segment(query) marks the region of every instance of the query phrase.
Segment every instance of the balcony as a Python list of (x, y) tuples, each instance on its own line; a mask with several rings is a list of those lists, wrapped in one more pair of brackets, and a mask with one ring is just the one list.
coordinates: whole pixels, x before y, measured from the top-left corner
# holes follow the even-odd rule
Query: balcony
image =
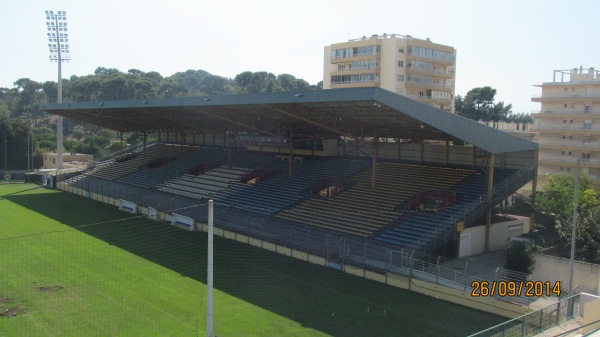
[(436, 77), (453, 78), (454, 76), (454, 71), (432, 70), (425, 69), (413, 67), (407, 67), (407, 73), (423, 74), (432, 75)]
[(575, 141), (569, 140), (557, 141), (559, 140), (553, 141), (548, 141), (541, 140), (539, 143), (541, 148), (546, 149), (546, 148), (551, 149), (564, 149), (569, 148), (573, 149), (600, 150), (600, 140), (592, 142), (593, 141)]
[(553, 101), (562, 101), (585, 100), (589, 100), (590, 98), (594, 99), (596, 98), (600, 100), (600, 93), (568, 93), (566, 94), (553, 94), (537, 95), (533, 95), (531, 100), (534, 102)]
[(331, 88), (333, 89), (348, 88), (369, 87), (375, 87), (379, 86), (380, 81), (378, 79), (376, 80), (355, 80), (345, 81), (331, 82)]
[(371, 59), (380, 59), (381, 55), (380, 52), (371, 53), (373, 52), (369, 53), (358, 53), (347, 56), (331, 57), (330, 61), (332, 62), (330, 63), (337, 63), (344, 62), (350, 60)]
[[(551, 162), (565, 164), (571, 164), (576, 167), (578, 157), (566, 156), (561, 157), (559, 156), (548, 156), (546, 157), (540, 157), (539, 159), (540, 163), (549, 163)], [(581, 162), (582, 166), (592, 166), (598, 164), (600, 164), (600, 159), (581, 159)]]
[(598, 133), (595, 131), (600, 131), (600, 126), (594, 125), (583, 125), (585, 126), (578, 125), (568, 124), (564, 124), (560, 126), (535, 126), (530, 130), (540, 132), (540, 131), (549, 132), (560, 132), (581, 133), (585, 133), (589, 132)]
[(452, 102), (452, 98), (445, 98), (428, 96), (420, 95), (406, 95), (404, 96), (415, 100), (416, 100), (428, 102), (442, 102), (446, 103), (448, 102)]
[(344, 74), (357, 73), (361, 73), (361, 71), (367, 71), (364, 73), (369, 73), (374, 71), (379, 74), (380, 67), (348, 67), (350, 68), (338, 69), (336, 70), (331, 72), (331, 74)]
[(548, 110), (544, 111), (539, 111), (532, 113), (532, 117), (538, 118), (551, 117), (565, 117), (563, 116), (574, 117), (596, 116), (600, 115), (600, 111), (588, 110), (573, 110), (569, 111), (555, 110)]
[(440, 63), (444, 64), (453, 65), (454, 63), (454, 58), (450, 59), (431, 57), (417, 54), (417, 53), (412, 52), (408, 52), (407, 55), (411, 58), (419, 60), (424, 60), (435, 63)]
[(453, 85), (444, 84), (440, 84), (431, 82), (425, 82), (421, 81), (407, 80), (406, 82), (407, 86), (415, 86), (425, 88), (441, 88), (452, 89)]

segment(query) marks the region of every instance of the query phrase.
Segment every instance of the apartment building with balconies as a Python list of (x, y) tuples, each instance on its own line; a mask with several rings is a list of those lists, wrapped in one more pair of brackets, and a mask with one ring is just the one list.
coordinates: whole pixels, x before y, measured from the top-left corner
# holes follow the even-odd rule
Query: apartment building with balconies
[(409, 35), (385, 34), (381, 36), (375, 35), (333, 44), (325, 47), (324, 62), (323, 89), (366, 87), (380, 87), (448, 111), (454, 112), (455, 79), (456, 50), (452, 47), (434, 43), (429, 39), (424, 40), (415, 38)]
[(533, 131), (537, 132), (537, 140), (540, 144), (539, 153), (538, 177), (558, 172), (576, 172), (578, 159), (581, 159), (581, 170), (600, 182), (600, 71), (593, 68), (585, 69), (581, 67), (567, 70), (554, 70), (553, 82), (547, 82), (535, 86), (543, 88), (540, 96), (533, 96), (532, 101), (541, 103), (541, 110), (533, 115), (534, 119)]

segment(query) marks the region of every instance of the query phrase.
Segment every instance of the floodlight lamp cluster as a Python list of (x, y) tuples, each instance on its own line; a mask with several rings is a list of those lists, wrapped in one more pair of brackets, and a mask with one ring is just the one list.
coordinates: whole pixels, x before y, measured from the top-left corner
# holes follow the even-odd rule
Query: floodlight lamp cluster
[(69, 61), (71, 57), (69, 50), (66, 16), (66, 11), (59, 11), (55, 13), (52, 11), (45, 11), (47, 23), (46, 21), (47, 29), (48, 45), (50, 53), (49, 57), (51, 61)]

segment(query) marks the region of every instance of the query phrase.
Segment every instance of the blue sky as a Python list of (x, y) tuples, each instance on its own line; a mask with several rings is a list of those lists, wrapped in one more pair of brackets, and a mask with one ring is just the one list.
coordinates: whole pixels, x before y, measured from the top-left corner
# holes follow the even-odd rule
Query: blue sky
[(463, 95), (471, 88), (488, 85), (498, 89), (497, 101), (512, 103), (514, 112), (529, 112), (539, 109), (539, 103), (530, 102), (531, 96), (541, 91), (533, 85), (552, 80), (553, 70), (579, 67), (600, 69), (599, 1), (591, 0), (552, 1), (525, 0), (385, 1), (270, 0), (266, 1), (142, 0), (105, 0), (101, 2), (66, 0), (45, 1), (39, 0), (14, 1), (0, 0), (0, 40), (3, 46), (0, 56), (0, 87), (11, 87), (17, 79), (27, 77), (37, 81), (56, 80), (57, 74), (56, 64), (48, 60), (44, 10), (67, 10), (72, 60), (63, 66), (63, 77), (92, 74), (98, 66), (126, 71), (133, 68), (145, 71), (157, 71), (164, 76), (189, 69), (202, 69), (217, 75), (232, 77), (243, 71), (268, 71), (276, 74), (288, 73), (314, 84), (323, 79), (323, 46), (366, 35), (392, 33), (430, 39), (434, 42), (453, 46), (457, 49), (456, 94)]

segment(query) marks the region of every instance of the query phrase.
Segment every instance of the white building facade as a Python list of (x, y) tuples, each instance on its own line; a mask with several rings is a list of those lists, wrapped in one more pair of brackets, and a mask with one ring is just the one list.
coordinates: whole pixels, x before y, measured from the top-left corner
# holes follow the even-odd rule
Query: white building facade
[(542, 96), (534, 96), (531, 101), (542, 103), (540, 112), (533, 114), (534, 120), (534, 130), (537, 134), (537, 140), (540, 144), (539, 155), (538, 176), (559, 172), (575, 172), (578, 160), (581, 159), (581, 170), (597, 181), (600, 181), (600, 71), (590, 68), (575, 68), (567, 70), (554, 70), (553, 82), (546, 82), (537, 86), (542, 88)]
[(414, 38), (410, 35), (384, 34), (382, 36), (376, 35), (354, 39), (341, 43), (336, 43), (325, 47), (324, 62), (323, 89), (366, 87), (379, 87), (411, 98), (444, 110), (454, 112), (455, 78), (456, 50), (452, 47), (434, 43), (429, 39), (423, 40)]

